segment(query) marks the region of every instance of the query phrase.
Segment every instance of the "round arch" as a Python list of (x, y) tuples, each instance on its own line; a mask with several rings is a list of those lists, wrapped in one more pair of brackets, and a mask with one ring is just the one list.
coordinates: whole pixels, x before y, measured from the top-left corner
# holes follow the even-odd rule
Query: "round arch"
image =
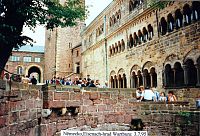
[(182, 63), (178, 58), (178, 56), (174, 54), (171, 54), (167, 56), (164, 62), (164, 67), (168, 64), (172, 66), (173, 67), (176, 62), (180, 62), (182, 65)]
[(137, 73), (138, 70), (142, 70), (141, 69), (138, 65), (133, 65), (133, 66), (130, 71), (130, 74), (133, 72)]
[(39, 83), (43, 82), (43, 68), (42, 70), (41, 66), (37, 65), (31, 65), (27, 67), (26, 71), (26, 75), (30, 76), (32, 72), (33, 73), (38, 73), (38, 74), (39, 78), (38, 76), (39, 81), (38, 79)]
[(197, 60), (200, 55), (200, 50), (198, 49), (193, 49), (191, 50), (187, 53), (186, 54), (183, 60), (183, 64), (184, 63), (189, 59), (193, 60), (193, 61), (195, 64)]
[(19, 67), (23, 68), (22, 69), (22, 73), (21, 73), (23, 76), (25, 67), (22, 65), (17, 65), (15, 68), (17, 74), (19, 73), (17, 72)]
[(148, 61), (143, 65), (142, 70), (143, 72), (145, 68), (146, 69), (147, 69), (149, 72), (152, 67), (155, 67), (154, 63), (150, 61)]
[(122, 68), (120, 68), (117, 74), (118, 75), (123, 75), (125, 72), (126, 71)]
[(113, 69), (110, 73), (110, 76), (115, 76), (116, 74), (116, 73)]

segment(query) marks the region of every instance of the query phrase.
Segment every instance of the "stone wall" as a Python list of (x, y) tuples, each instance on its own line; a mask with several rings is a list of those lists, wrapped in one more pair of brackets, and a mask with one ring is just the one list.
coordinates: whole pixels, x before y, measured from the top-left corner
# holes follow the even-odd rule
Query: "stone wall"
[(16, 135), (23, 136), (48, 136), (59, 135), (61, 130), (76, 127), (88, 126), (94, 128), (98, 127), (99, 125), (110, 124), (131, 125), (131, 119), (142, 119), (144, 126), (143, 130), (147, 130), (150, 136), (156, 135), (158, 136), (162, 135), (166, 136), (171, 135), (199, 135), (200, 129), (200, 111), (195, 106), (195, 101), (200, 98), (200, 92), (196, 89), (192, 89), (176, 90), (175, 94), (177, 95), (179, 101), (174, 103), (148, 102), (136, 102), (134, 89), (114, 89), (92, 88), (80, 88), (76, 86), (49, 86), (48, 88), (45, 86), (28, 86), (12, 82), (11, 91), (0, 90), (0, 135), (3, 136)]
[[(159, 25), (163, 16), (167, 21), (167, 17), (170, 13), (174, 17), (177, 9), (180, 9), (182, 13), (185, 4), (189, 4), (191, 6), (192, 2), (182, 1), (170, 2), (166, 7), (162, 9), (150, 8), (146, 8), (146, 3), (144, 3), (136, 8), (133, 12), (129, 12), (129, 0), (122, 0), (124, 1), (115, 0), (82, 32), (82, 36), (83, 52), (82, 54), (83, 62), (82, 68), (84, 76), (89, 74), (91, 79), (99, 79), (101, 84), (103, 84), (105, 80), (111, 81), (111, 78), (115, 76), (119, 79), (119, 75), (125, 74), (127, 81), (127, 87), (131, 88), (135, 87), (132, 82), (132, 76), (134, 71), (136, 75), (140, 72), (143, 73), (145, 69), (151, 72), (150, 68), (155, 68), (155, 72), (157, 73), (157, 86), (158, 90), (163, 89), (164, 83), (164, 77), (162, 73), (165, 69), (166, 64), (170, 64), (173, 69), (174, 65), (178, 61), (181, 65), (181, 66), (185, 65), (185, 60), (190, 59), (196, 64), (196, 56), (200, 56), (200, 50), (199, 46), (200, 40), (199, 36), (200, 34), (198, 30), (200, 29), (199, 21), (193, 21), (188, 25), (183, 25), (183, 27), (176, 29), (174, 28), (172, 32), (168, 32), (164, 35), (161, 34)], [(153, 37), (130, 48), (130, 35), (138, 34), (144, 28), (148, 29), (149, 24), (153, 29)], [(117, 20), (114, 26), (109, 26), (109, 21), (111, 16), (119, 9), (121, 10), (121, 19)], [(100, 26), (103, 22), (106, 24), (104, 30), (104, 34), (100, 36), (96, 36), (95, 30)], [(120, 46), (116, 46), (123, 38), (125, 45), (125, 51), (119, 51)], [(110, 54), (112, 47), (112, 52), (117, 49), (119, 52)], [(103, 17), (106, 17), (106, 21), (105, 23)], [(111, 87), (111, 82), (109, 82), (109, 86)], [(141, 83), (145, 86), (145, 82)], [(91, 41), (88, 39), (92, 39)], [(143, 1), (147, 2), (146, 0)], [(114, 50), (113, 45), (115, 48)]]
[[(44, 74), (43, 76), (44, 72), (44, 52), (40, 51), (42, 52), (21, 51), (12, 51), (12, 56), (16, 56), (20, 57), (19, 61), (11, 61), (11, 60), (10, 58), (6, 64), (6, 65), (5, 69), (12, 73), (18, 73), (17, 70), (18, 67), (22, 67), (22, 71), (21, 75), (25, 75), (24, 76), (31, 74), (29, 72), (30, 69), (34, 67), (38, 68), (38, 69), (40, 72), (40, 81), (38, 82), (44, 82)], [(31, 62), (26, 62), (24, 61), (24, 57), (30, 57), (31, 55)], [(35, 62), (35, 58), (40, 58), (40, 62)]]
[(41, 119), (42, 105), (42, 95), (40, 91), (40, 87), (36, 86), (32, 86), (29, 88), (23, 88), (25, 87), (18, 84), (16, 84), (12, 86), (12, 90), (10, 91), (5, 91), (0, 89), (0, 135), (3, 136), (9, 136), (13, 135), (18, 136), (34, 136), (39, 135), (39, 129), (38, 124)]
[[(44, 108), (52, 109), (52, 112), (50, 116), (42, 119), (42, 129), (44, 133), (43, 135), (47, 135), (59, 133), (60, 130), (69, 128), (74, 127), (78, 127), (86, 125), (88, 126), (95, 127), (100, 124), (110, 123), (125, 124), (130, 124), (132, 119), (142, 119), (144, 126), (144, 130), (147, 130), (149, 135), (191, 135), (199, 135), (199, 123), (199, 112), (195, 106), (195, 100), (199, 97), (200, 93), (197, 89), (183, 90), (178, 90), (176, 93), (178, 98), (184, 100), (172, 103), (150, 102), (136, 102), (135, 95), (135, 90), (131, 89), (112, 89), (90, 88), (85, 88), (80, 91), (80, 93), (78, 89), (67, 88), (62, 91), (56, 91), (48, 90), (48, 92), (44, 92)], [(73, 114), (70, 110), (70, 108), (77, 108)], [(65, 106), (67, 108), (66, 113), (62, 112)]]
[(45, 72), (45, 79), (50, 79), (55, 75), (60, 77), (64, 77), (72, 73), (73, 72), (72, 59), (72, 48), (80, 44), (81, 40), (80, 36), (80, 32), (82, 29), (84, 25), (84, 23), (83, 22), (79, 22), (77, 26), (71, 27), (61, 28), (57, 28), (53, 31), (48, 30), (46, 31), (45, 50), (45, 67), (46, 65)]

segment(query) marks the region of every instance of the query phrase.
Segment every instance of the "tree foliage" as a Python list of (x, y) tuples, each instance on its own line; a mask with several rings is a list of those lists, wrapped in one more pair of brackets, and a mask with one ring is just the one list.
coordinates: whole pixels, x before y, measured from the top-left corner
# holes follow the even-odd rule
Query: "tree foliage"
[(22, 36), (22, 31), (24, 24), (32, 29), (34, 29), (38, 24), (43, 25), (45, 25), (47, 29), (53, 29), (53, 28), (61, 26), (61, 27), (72, 26), (76, 25), (77, 21), (84, 19), (85, 15), (85, 11), (84, 4), (81, 0), (68, 0), (63, 4), (60, 3), (59, 0), (0, 0), (0, 41), (1, 43), (14, 45), (14, 48), (19, 48), (19, 47), (32, 42), (32, 39), (26, 36)]
[[(76, 25), (77, 21), (79, 21), (85, 18), (85, 11), (84, 3), (80, 0), (0, 0), (0, 74), (5, 66), (12, 52), (13, 48), (17, 49), (26, 44), (29, 43), (32, 45), (32, 39), (26, 36), (23, 36), (22, 33), (24, 25), (34, 29), (38, 24), (46, 26), (47, 29), (52, 29), (56, 27), (61, 27), (72, 26)], [(60, 1), (67, 1), (61, 4)]]
[(166, 1), (154, 0), (150, 0), (148, 4), (149, 7), (155, 7), (161, 9), (165, 8), (167, 3), (170, 1)]

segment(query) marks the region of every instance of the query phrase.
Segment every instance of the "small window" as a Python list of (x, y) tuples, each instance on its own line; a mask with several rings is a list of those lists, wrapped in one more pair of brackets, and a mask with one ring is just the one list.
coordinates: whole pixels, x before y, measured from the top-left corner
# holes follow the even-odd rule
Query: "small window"
[(70, 69), (70, 65), (69, 63), (69, 67)]
[(24, 57), (23, 60), (25, 62), (31, 62), (31, 57)]
[(22, 67), (20, 66), (18, 66), (17, 69), (17, 74), (21, 75), (23, 71)]
[(79, 51), (77, 51), (77, 58), (79, 55)]
[(40, 58), (35, 58), (35, 62), (40, 62)]
[(11, 56), (10, 60), (12, 61), (16, 61), (14, 62), (19, 61), (20, 61), (20, 57), (18, 56)]

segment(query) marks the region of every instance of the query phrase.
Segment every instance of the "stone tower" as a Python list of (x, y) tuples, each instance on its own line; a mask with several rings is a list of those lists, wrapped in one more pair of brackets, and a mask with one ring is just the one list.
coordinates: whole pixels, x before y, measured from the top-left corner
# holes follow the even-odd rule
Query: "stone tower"
[[(60, 28), (61, 27), (56, 28), (52, 31), (50, 30), (46, 30), (45, 37), (45, 66), (44, 79), (47, 80), (51, 79), (54, 75), (56, 76), (63, 77), (73, 73), (72, 60), (72, 48), (76, 46), (81, 43), (81, 39), (80, 34), (81, 31), (84, 26), (84, 21), (80, 22), (79, 22), (77, 26), (72, 27)], [(60, 0), (61, 3), (64, 3), (65, 0)]]

